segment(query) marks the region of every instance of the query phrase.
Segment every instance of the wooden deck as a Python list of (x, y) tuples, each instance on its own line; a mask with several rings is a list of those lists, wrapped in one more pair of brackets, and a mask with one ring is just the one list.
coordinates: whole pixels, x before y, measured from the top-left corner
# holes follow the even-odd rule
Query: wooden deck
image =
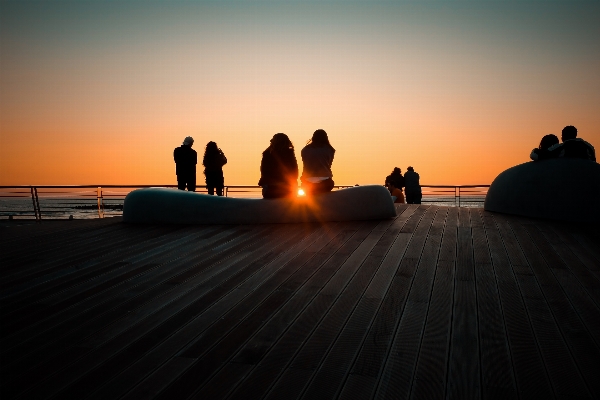
[(600, 232), (594, 227), (519, 218), (474, 209), (403, 205), (395, 219), (371, 222), (246, 226), (151, 226), (123, 224), (119, 218), (85, 221), (48, 221), (37, 224), (0, 227), (1, 300), (1, 398), (116, 399), (221, 399), (282, 399), (495, 398), (499, 399), (600, 398)]

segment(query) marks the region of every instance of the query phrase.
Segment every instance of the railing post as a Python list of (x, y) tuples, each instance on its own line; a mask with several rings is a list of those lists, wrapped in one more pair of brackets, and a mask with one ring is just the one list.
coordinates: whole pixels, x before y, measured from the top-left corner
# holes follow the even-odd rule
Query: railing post
[(460, 191), (461, 187), (459, 185), (458, 187), (458, 207), (462, 206), (461, 205), (461, 189)]
[(32, 199), (33, 208), (35, 217), (35, 220), (38, 221), (39, 219), (38, 213), (38, 209), (36, 205), (36, 197), (33, 186), (30, 187), (30, 188)]
[(101, 187), (98, 187), (97, 190), (97, 196), (98, 210), (99, 218), (104, 218), (104, 213), (103, 202), (102, 191)]

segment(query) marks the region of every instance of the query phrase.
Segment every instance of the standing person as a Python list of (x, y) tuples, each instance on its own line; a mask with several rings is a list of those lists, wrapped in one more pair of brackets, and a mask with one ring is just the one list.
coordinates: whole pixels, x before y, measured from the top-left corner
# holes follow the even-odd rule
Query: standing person
[(422, 194), (421, 187), (419, 181), (419, 174), (414, 171), (413, 167), (409, 166), (406, 173), (404, 174), (405, 184), (406, 202), (409, 204), (421, 204)]
[(301, 178), (302, 187), (306, 194), (314, 194), (328, 192), (332, 190), (334, 186), (331, 168), (335, 152), (328, 139), (327, 133), (322, 129), (318, 129), (313, 134), (311, 140), (308, 141), (306, 146), (302, 149), (301, 154), (303, 162), (303, 172)]
[(403, 175), (401, 173), (401, 169), (397, 167), (395, 167), (390, 175), (387, 176), (385, 181), (385, 185), (389, 190), (389, 185), (390, 183), (394, 183), (395, 188), (402, 190), (402, 187), (406, 186), (405, 185), (405, 179)]
[(173, 154), (176, 165), (176, 171), (178, 186), (178, 190), (185, 190), (187, 185), (188, 191), (195, 191), (196, 185), (196, 175), (197, 153), (192, 148), (194, 141), (193, 137), (187, 136), (184, 140), (181, 146), (176, 148), (175, 149)]
[(205, 179), (206, 184), (209, 195), (214, 195), (215, 189), (216, 189), (218, 197), (223, 195), (224, 181), (224, 177), (222, 168), (227, 162), (225, 155), (215, 142), (211, 141), (206, 146), (203, 160)]
[(258, 185), (262, 187), (262, 193), (264, 198), (270, 198), (291, 197), (297, 194), (298, 185), (297, 181), (298, 177), (298, 166), (294, 151), (294, 146), (286, 134), (282, 133), (276, 133), (270, 141), (270, 145), (262, 154), (261, 167), (260, 165), (261, 175)]

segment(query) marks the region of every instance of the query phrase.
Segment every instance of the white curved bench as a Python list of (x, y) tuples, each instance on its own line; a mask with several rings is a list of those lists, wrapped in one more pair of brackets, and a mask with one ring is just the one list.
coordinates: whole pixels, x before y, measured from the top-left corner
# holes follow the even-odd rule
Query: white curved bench
[(396, 215), (392, 198), (386, 188), (376, 185), (368, 185), (349, 188), (309, 197), (305, 196), (295, 198), (277, 199), (252, 199), (221, 197), (172, 189), (158, 188), (137, 189), (131, 192), (125, 198), (123, 213), (123, 222), (146, 223), (216, 224), (246, 224), (315, 222), (365, 220), (390, 218)]
[(508, 169), (499, 174), (492, 183), (487, 193), (484, 205), (485, 210), (525, 216), (576, 222), (600, 222), (600, 164), (584, 159), (558, 158), (521, 164)]

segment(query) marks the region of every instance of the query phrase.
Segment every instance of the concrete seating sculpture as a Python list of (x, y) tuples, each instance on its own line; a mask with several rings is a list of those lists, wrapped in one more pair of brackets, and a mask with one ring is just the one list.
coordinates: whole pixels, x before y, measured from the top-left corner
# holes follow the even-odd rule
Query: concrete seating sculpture
[(390, 218), (396, 215), (395, 209), (390, 193), (382, 186), (370, 185), (349, 188), (309, 197), (303, 197), (279, 199), (252, 199), (221, 197), (171, 189), (159, 188), (138, 189), (131, 192), (125, 198), (123, 213), (123, 222), (154, 223), (210, 224), (246, 224), (315, 222), (365, 220)]
[(484, 205), (485, 210), (531, 217), (577, 222), (600, 222), (600, 165), (592, 161), (572, 158), (558, 158), (541, 161), (524, 163), (508, 169), (498, 175), (491, 185), (487, 194)]

